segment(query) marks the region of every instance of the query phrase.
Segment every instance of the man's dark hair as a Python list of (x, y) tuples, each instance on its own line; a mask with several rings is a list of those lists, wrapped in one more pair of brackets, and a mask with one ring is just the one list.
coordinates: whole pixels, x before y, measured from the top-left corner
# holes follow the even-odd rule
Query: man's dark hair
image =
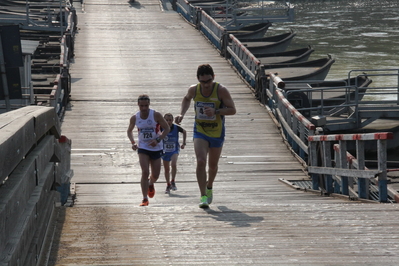
[(201, 64), (203, 65), (199, 65), (197, 71), (197, 78), (198, 80), (200, 76), (207, 75), (211, 75), (213, 78), (214, 74), (212, 67), (208, 64)]
[(148, 100), (149, 104), (150, 103), (150, 99), (148, 95), (144, 94), (143, 94), (139, 96), (137, 102), (139, 102), (141, 100)]

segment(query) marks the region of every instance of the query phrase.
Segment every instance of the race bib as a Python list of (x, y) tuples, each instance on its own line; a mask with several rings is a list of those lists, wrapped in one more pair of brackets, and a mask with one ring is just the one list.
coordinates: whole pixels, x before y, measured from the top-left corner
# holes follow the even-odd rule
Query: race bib
[(154, 133), (155, 133), (153, 128), (144, 128), (140, 130), (140, 135), (141, 133), (142, 138), (144, 141), (149, 140), (155, 139), (154, 138)]
[(216, 116), (215, 115), (211, 116), (207, 116), (205, 113), (205, 107), (215, 108), (215, 103), (205, 102), (197, 102), (196, 105), (196, 113), (197, 119), (202, 120), (215, 120), (216, 118)]
[(165, 152), (174, 152), (176, 147), (176, 143), (174, 143), (168, 142), (170, 143), (165, 143), (164, 146)]

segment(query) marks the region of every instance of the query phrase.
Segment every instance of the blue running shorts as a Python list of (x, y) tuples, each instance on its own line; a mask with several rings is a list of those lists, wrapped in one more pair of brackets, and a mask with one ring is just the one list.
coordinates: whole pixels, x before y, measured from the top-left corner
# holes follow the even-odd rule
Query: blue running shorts
[(198, 132), (194, 132), (194, 134), (193, 139), (198, 138), (206, 140), (209, 144), (209, 148), (219, 148), (223, 146), (224, 142), (224, 137), (220, 138), (214, 138), (210, 137)]
[(179, 154), (179, 152), (177, 151), (173, 151), (175, 152), (170, 152), (164, 153), (164, 155), (162, 157), (163, 160), (166, 161), (171, 161), (173, 155), (175, 154)]

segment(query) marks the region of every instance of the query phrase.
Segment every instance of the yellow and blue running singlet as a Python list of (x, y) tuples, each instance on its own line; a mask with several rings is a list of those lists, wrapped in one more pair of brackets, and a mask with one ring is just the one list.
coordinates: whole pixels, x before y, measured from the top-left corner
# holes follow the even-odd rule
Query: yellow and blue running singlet
[(223, 103), (221, 101), (218, 96), (218, 91), (219, 83), (215, 83), (212, 92), (210, 96), (206, 96), (202, 95), (201, 90), (200, 84), (197, 85), (196, 90), (195, 97), (193, 98), (194, 102), (195, 116), (194, 133), (198, 132), (212, 138), (224, 138), (224, 116), (218, 115), (214, 115), (210, 117), (204, 113), (204, 108), (209, 107), (219, 109), (223, 107)]

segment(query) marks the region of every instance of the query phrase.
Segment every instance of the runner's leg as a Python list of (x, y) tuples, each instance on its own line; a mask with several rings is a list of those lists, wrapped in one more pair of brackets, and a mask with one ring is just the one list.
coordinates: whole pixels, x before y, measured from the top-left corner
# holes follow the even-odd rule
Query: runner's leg
[(150, 180), (151, 184), (155, 184), (155, 183), (158, 179), (160, 174), (161, 168), (161, 158), (159, 158), (155, 160), (150, 160), (150, 164), (151, 170)]
[(209, 166), (208, 173), (208, 180), (207, 185), (210, 189), (211, 188), (213, 187), (213, 183), (216, 177), (218, 170), (218, 164), (222, 150), (222, 147), (217, 147), (219, 148), (209, 148), (209, 159), (208, 168)]
[(178, 154), (176, 153), (177, 154), (173, 154), (171, 160), (171, 164), (172, 180), (176, 181), (175, 180), (175, 179), (177, 172), (177, 166)]
[(142, 171), (141, 180), (141, 188), (143, 196), (143, 198), (147, 198), (148, 188), (148, 184), (149, 186), (148, 180), (150, 173), (149, 169), (150, 165), (150, 160), (149, 155), (141, 153), (138, 154), (139, 158), (140, 166)]
[(170, 162), (165, 160), (163, 160), (164, 170), (165, 179), (167, 184), (171, 183), (170, 182)]
[(197, 162), (196, 171), (197, 180), (201, 195), (201, 196), (205, 196), (206, 194), (206, 189), (207, 175), (206, 170), (208, 147), (209, 145), (207, 141), (203, 139), (198, 138), (194, 138), (194, 146), (196, 157)]

